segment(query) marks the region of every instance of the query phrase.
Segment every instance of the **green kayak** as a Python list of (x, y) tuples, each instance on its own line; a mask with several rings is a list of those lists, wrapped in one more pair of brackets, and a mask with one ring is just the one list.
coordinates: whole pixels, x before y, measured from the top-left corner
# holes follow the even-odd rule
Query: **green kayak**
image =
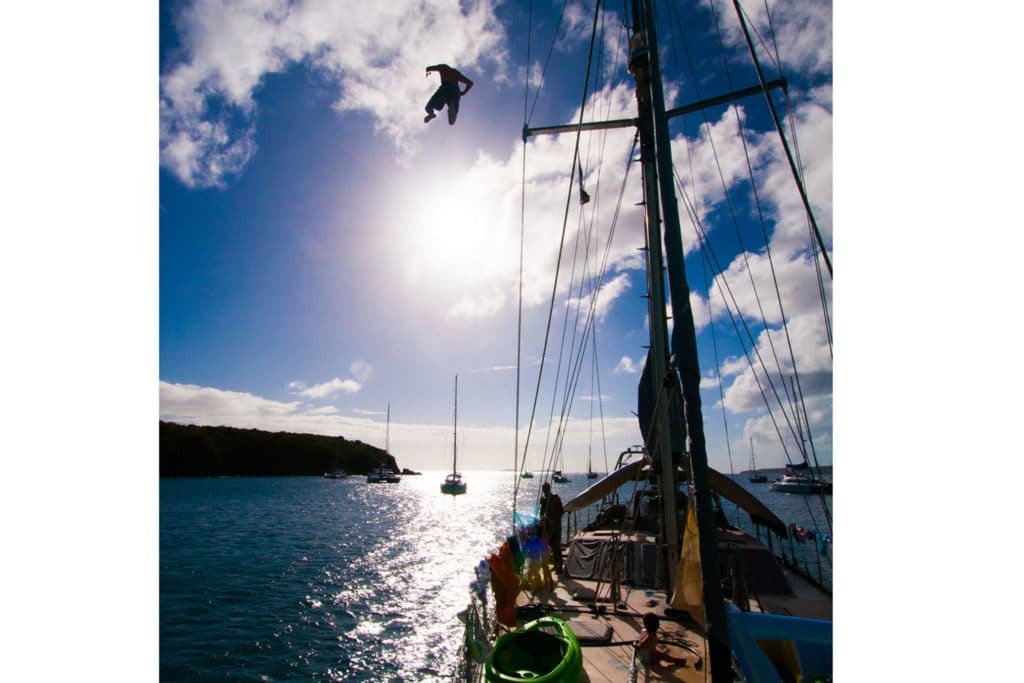
[(558, 682), (577, 683), (582, 671), (582, 652), (576, 638), (564, 620), (555, 617), (547, 616), (528, 623), (521, 628), (500, 637), (485, 665), (485, 678), (487, 682), (504, 683), (553, 683)]

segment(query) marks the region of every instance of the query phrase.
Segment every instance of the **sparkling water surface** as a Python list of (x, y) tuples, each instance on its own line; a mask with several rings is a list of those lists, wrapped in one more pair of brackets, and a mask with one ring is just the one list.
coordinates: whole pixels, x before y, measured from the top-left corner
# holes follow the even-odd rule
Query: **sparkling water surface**
[[(450, 680), (462, 641), (462, 625), (455, 615), (467, 605), (474, 567), (510, 533), (514, 477), (512, 472), (465, 472), (468, 494), (454, 497), (439, 493), (445, 472), (427, 472), (420, 476), (405, 476), (399, 484), (366, 484), (364, 476), (335, 480), (314, 477), (170, 479), (160, 481), (160, 672), (162, 681), (274, 681), (296, 679), (319, 681), (417, 681)], [(786, 521), (812, 528), (803, 496), (769, 493), (766, 485), (749, 484), (738, 478)], [(540, 480), (521, 480), (518, 498), (520, 513), (534, 512)], [(554, 486), (565, 503), (590, 483), (584, 475), (572, 475), (572, 483)], [(745, 515), (729, 514), (730, 521), (750, 527)]]

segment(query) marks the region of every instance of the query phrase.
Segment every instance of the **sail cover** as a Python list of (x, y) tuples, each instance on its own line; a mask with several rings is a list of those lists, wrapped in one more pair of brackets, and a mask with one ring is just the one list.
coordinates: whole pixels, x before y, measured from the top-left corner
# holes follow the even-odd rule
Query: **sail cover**
[[(775, 514), (753, 495), (732, 479), (709, 467), (708, 471), (710, 484), (713, 490), (749, 513), (754, 522), (767, 526), (784, 538), (788, 537), (786, 525)], [(685, 461), (681, 469), (685, 476), (689, 477), (688, 466)]]
[(640, 459), (626, 465), (602, 478), (579, 494), (563, 507), (565, 512), (572, 512), (583, 508), (602, 499), (629, 481), (634, 481), (638, 479), (646, 459)]

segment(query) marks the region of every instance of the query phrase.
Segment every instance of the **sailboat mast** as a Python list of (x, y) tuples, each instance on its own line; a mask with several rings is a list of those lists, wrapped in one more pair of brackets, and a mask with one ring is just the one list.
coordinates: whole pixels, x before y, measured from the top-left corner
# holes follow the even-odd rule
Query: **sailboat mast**
[(390, 419), (390, 401), (387, 405), (386, 420), (386, 432), (385, 449), (385, 453), (390, 454), (389, 441)]
[[(718, 540), (712, 502), (699, 389), (700, 376), (693, 314), (690, 306), (679, 215), (674, 188), (674, 175), (668, 126), (663, 93), (653, 0), (633, 0), (632, 5), (636, 37), (646, 41), (646, 73), (637, 78), (637, 97), (640, 107), (642, 150), (645, 128), (649, 136), (652, 125), (656, 152), (656, 175), (664, 224), (669, 284), (674, 325), (671, 348), (679, 381), (672, 384), (681, 387), (684, 418), (672, 411), (671, 429), (685, 432), (679, 440), (672, 439), (672, 443), (683, 444), (689, 435), (690, 475), (698, 526), (706, 632), (709, 639), (713, 681), (731, 681), (731, 658), (718, 561)], [(666, 534), (671, 529), (670, 553), (676, 548), (675, 467), (667, 451), (661, 451), (662, 495), (666, 502)], [(646, 195), (651, 248), (660, 247), (660, 238), (655, 242), (650, 211), (658, 196), (656, 191)], [(655, 386), (670, 375), (657, 369), (667, 356), (663, 351), (651, 353), (656, 363), (653, 376)], [(646, 180), (649, 164), (644, 163), (645, 187), (654, 183)], [(652, 329), (655, 318), (663, 318), (663, 305), (657, 316), (652, 315)], [(679, 406), (673, 399), (671, 407)]]
[[(659, 394), (664, 394), (664, 380), (667, 376), (669, 364), (667, 322), (665, 318), (665, 289), (660, 206), (658, 200), (657, 165), (653, 115), (650, 104), (651, 98), (649, 60), (645, 52), (654, 51), (644, 46), (642, 29), (637, 27), (631, 45), (630, 70), (637, 83), (636, 95), (639, 115), (638, 121), (644, 194), (650, 330), (650, 351), (647, 359), (653, 394), (652, 405), (660, 407), (651, 418), (651, 427), (668, 423), (670, 429), (654, 428), (648, 447), (654, 463), (660, 463), (659, 474), (662, 484), (662, 514), (666, 560), (666, 575), (669, 592), (675, 583), (679, 553), (679, 538), (675, 467), (672, 455), (672, 443), (681, 443), (685, 435), (681, 433), (683, 426), (679, 420), (661, 418), (670, 402), (658, 400)], [(634, 18), (639, 16), (638, 8), (639, 0), (634, 0)]]
[(455, 395), (454, 406), (453, 445), (453, 474), (457, 472), (457, 411), (458, 379), (456, 374), (455, 379)]

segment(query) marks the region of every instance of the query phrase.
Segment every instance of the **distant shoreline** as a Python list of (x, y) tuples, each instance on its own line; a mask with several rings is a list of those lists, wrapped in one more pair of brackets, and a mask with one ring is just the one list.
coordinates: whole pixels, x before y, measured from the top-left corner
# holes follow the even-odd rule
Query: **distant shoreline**
[(383, 465), (395, 471), (401, 471), (395, 458), (381, 449), (356, 440), (352, 441), (340, 436), (328, 436), (217, 426), (182, 425), (178, 423), (159, 421), (159, 469), (161, 478), (197, 478), (231, 476), (319, 476), (340, 469), (351, 475), (366, 475), (374, 468)]

